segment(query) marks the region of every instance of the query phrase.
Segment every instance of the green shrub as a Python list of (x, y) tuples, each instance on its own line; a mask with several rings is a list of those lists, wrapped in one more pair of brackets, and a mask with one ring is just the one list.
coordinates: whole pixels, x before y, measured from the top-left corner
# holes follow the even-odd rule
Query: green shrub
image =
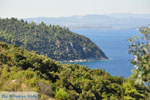
[(67, 100), (68, 96), (66, 91), (63, 90), (65, 89), (60, 88), (58, 89), (56, 89), (55, 96), (55, 98), (62, 100)]

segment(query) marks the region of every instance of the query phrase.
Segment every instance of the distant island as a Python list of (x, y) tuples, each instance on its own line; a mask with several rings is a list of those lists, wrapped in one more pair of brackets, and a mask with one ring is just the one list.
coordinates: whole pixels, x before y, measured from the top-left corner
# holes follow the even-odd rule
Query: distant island
[(42, 21), (46, 23), (48, 25), (52, 24), (55, 25), (59, 25), (64, 27), (75, 28), (92, 29), (96, 29), (113, 30), (123, 30), (132, 29), (136, 29), (142, 26), (146, 26), (149, 25), (150, 21), (150, 14), (139, 14), (121, 13), (115, 13), (113, 14), (96, 15), (96, 14), (91, 15), (79, 16), (63, 17), (45, 17), (27, 18), (23, 19), (29, 22), (31, 22), (33, 21), (38, 24), (42, 22)]
[(0, 19), (0, 40), (14, 45), (20, 46), (30, 51), (35, 51), (36, 53), (46, 55), (51, 58), (58, 61), (69, 62), (75, 61), (79, 62), (97, 60), (103, 60), (108, 59), (108, 58), (100, 48), (89, 39), (86, 37), (72, 32), (67, 28), (63, 28), (58, 25), (48, 25), (48, 26), (44, 23), (42, 22), (39, 24), (38, 25), (33, 22), (29, 23), (23, 20), (18, 20), (15, 18), (10, 18), (12, 19), (5, 18), (7, 19)]

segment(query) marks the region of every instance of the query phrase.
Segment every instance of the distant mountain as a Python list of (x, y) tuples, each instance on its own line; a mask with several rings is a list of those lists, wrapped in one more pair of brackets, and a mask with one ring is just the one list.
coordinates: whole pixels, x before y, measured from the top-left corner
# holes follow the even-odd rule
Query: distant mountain
[(63, 28), (57, 25), (57, 26), (52, 25), (46, 26), (45, 22), (44, 24), (43, 22), (38, 25), (36, 25), (33, 21), (32, 23), (28, 23), (23, 20), (18, 20), (14, 18), (10, 18), (12, 19), (0, 19), (0, 40), (4, 41), (10, 44), (14, 44), (20, 46), (21, 46), (31, 51), (35, 51), (39, 54), (42, 54), (50, 56), (49, 57), (58, 61), (67, 61), (74, 60), (78, 61), (78, 60), (82, 61), (92, 60), (100, 60), (107, 59), (107, 58), (101, 49), (94, 44), (91, 40), (86, 37), (72, 32), (67, 28)]
[(63, 17), (44, 17), (30, 18), (23, 19), (29, 22), (35, 21), (33, 22), (39, 23), (43, 21), (44, 22), (48, 25), (51, 24), (56, 25), (60, 24), (59, 25), (66, 27), (75, 28), (90, 28), (107, 29), (126, 29), (137, 28), (143, 26), (148, 26), (146, 25), (150, 24), (150, 14), (131, 14), (121, 13), (118, 13), (114, 14), (98, 15), (93, 15), (79, 16)]

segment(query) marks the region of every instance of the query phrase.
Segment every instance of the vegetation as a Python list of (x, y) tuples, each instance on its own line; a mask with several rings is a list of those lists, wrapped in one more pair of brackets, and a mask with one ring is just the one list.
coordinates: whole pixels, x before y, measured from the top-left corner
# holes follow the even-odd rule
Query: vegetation
[(134, 82), (134, 79), (125, 79), (121, 77), (118, 77), (112, 76), (108, 73), (101, 69), (90, 69), (85, 66), (80, 66), (76, 64), (60, 64), (60, 63), (49, 58), (45, 56), (36, 54), (35, 52), (30, 52), (26, 50), (25, 50), (20, 47), (9, 45), (3, 42), (0, 42), (0, 91), (35, 91), (39, 93), (39, 98), (43, 100), (51, 99), (54, 98), (60, 100), (145, 100), (145, 98), (148, 98), (148, 91), (144, 84), (139, 84)]
[[(101, 69), (90, 69), (85, 66), (80, 66), (76, 64), (61, 64), (60, 62), (53, 60), (47, 56), (41, 55), (46, 53), (40, 53), (40, 51), (34, 52), (35, 51), (30, 52), (22, 48), (25, 48), (36, 51), (36, 49), (43, 50), (49, 50), (50, 56), (52, 51), (48, 48), (51, 42), (47, 42), (47, 39), (54, 42), (54, 39), (58, 44), (57, 39), (63, 39), (61, 44), (65, 43), (64, 39), (74, 39), (67, 41), (72, 41), (70, 45), (76, 46), (73, 43), (79, 39), (80, 43), (84, 43), (81, 45), (88, 46), (83, 42), (87, 41), (92, 48), (87, 50), (92, 50), (94, 44), (88, 39), (84, 37), (71, 32), (67, 29), (56, 26), (47, 26), (43, 23), (36, 25), (33, 23), (28, 24), (22, 20), (18, 21), (19, 20), (13, 18), (11, 19), (0, 19), (0, 39), (14, 45), (10, 45), (4, 42), (0, 42), (0, 91), (34, 91), (39, 93), (39, 99), (44, 100), (149, 100), (150, 98), (150, 52), (150, 46), (149, 42), (150, 38), (150, 28), (140, 28), (141, 32), (145, 37), (143, 41), (136, 38), (136, 40), (130, 39), (131, 44), (129, 50), (135, 57), (132, 62), (136, 67), (133, 72), (132, 76), (126, 79), (122, 77), (111, 76), (110, 74)], [(63, 59), (55, 55), (55, 53), (53, 57), (58, 60)], [(59, 46), (54, 43), (52, 48)], [(67, 38), (70, 34), (75, 37)], [(58, 30), (62, 30), (61, 32), (57, 32)], [(57, 50), (61, 51), (61, 47)], [(75, 44), (80, 47), (78, 43)], [(66, 55), (63, 51), (62, 54)], [(58, 55), (58, 52), (54, 50)], [(48, 37), (52, 36), (53, 38)], [(18, 47), (18, 45), (22, 47)], [(69, 57), (65, 56), (63, 57)]]
[(141, 39), (140, 39), (137, 37), (136, 36), (133, 40), (131, 37), (130, 42), (131, 42), (130, 49), (130, 53), (132, 53), (135, 57), (132, 61), (132, 62), (135, 66), (135, 70), (134, 68), (132, 78), (135, 78), (136, 79), (136, 83), (143, 84), (145, 84), (150, 94), (150, 28), (148, 27), (143, 27), (141, 28), (140, 29), (141, 33), (145, 36)]
[(14, 18), (10, 18), (12, 19), (0, 19), (0, 40), (7, 42), (7, 43), (19, 46), (21, 46), (26, 49), (30, 51), (36, 51), (36, 53), (41, 54), (48, 55), (49, 57), (58, 61), (81, 60), (79, 59), (86, 60), (96, 60), (107, 59), (107, 58), (103, 52), (90, 40), (86, 37), (79, 35), (68, 30), (70, 29), (66, 28), (63, 28), (57, 25), (58, 26), (54, 26), (52, 25), (46, 26), (46, 24), (42, 22), (38, 25), (36, 25), (33, 21), (32, 23), (28, 23), (23, 20), (18, 20)]

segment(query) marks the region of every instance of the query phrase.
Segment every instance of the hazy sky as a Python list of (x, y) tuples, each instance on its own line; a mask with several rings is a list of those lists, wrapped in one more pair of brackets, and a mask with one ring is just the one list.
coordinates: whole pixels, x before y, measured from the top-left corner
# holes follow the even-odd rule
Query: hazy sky
[(100, 14), (119, 13), (139, 13), (137, 14), (146, 13), (146, 14), (149, 13), (150, 15), (150, 0), (0, 0), (0, 17), (15, 17), (19, 18), (38, 17), (43, 17), (68, 16), (77, 15), (96, 14)]

